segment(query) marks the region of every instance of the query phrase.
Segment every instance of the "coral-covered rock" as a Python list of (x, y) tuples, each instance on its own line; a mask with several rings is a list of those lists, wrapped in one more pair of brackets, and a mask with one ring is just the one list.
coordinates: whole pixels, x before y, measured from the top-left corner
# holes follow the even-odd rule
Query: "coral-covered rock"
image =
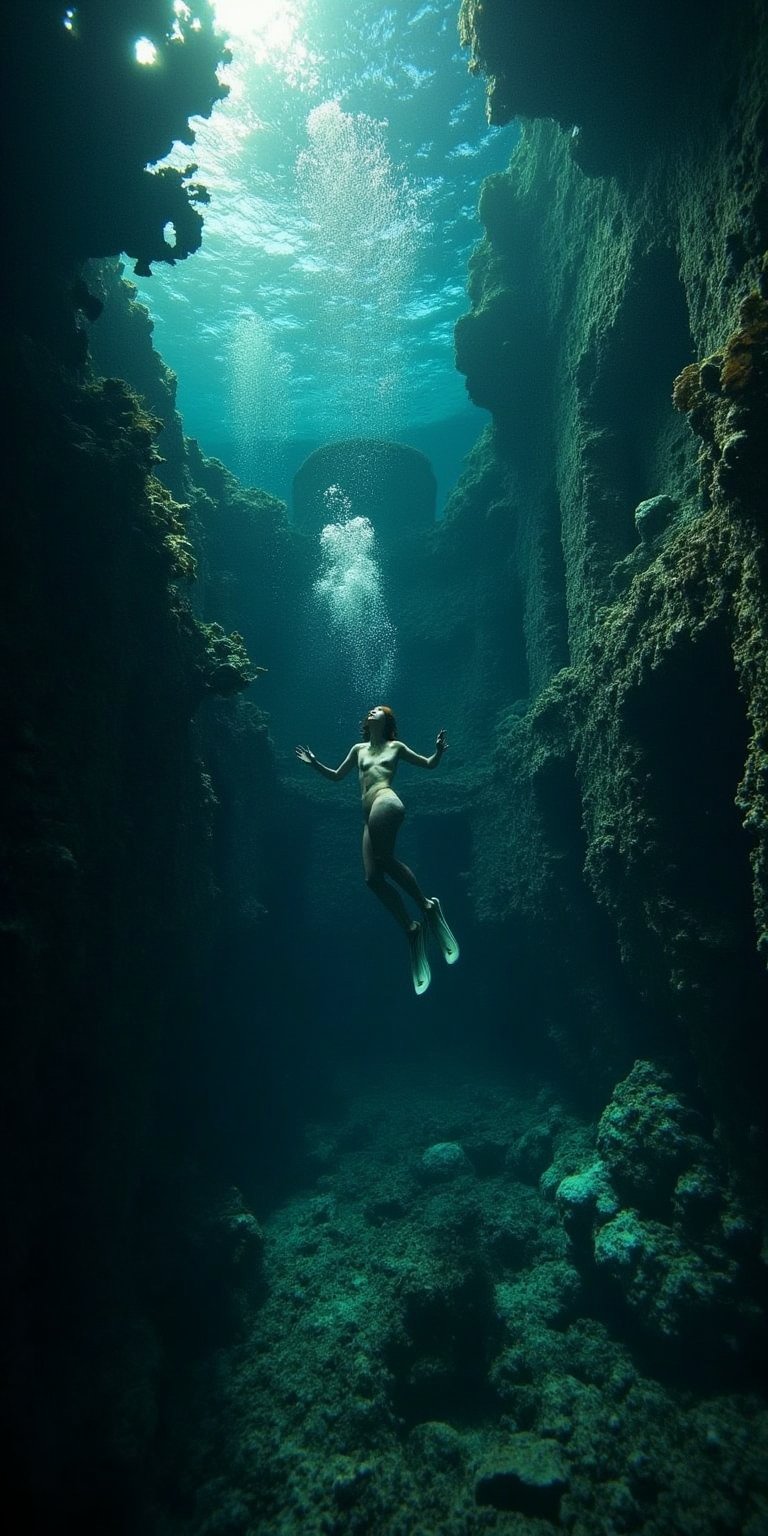
[(635, 525), (643, 543), (651, 542), (665, 530), (674, 515), (676, 504), (673, 498), (664, 493), (640, 502), (635, 510)]
[(420, 1160), (419, 1168), (423, 1177), (429, 1180), (437, 1180), (450, 1179), (473, 1170), (462, 1146), (456, 1142), (442, 1142), (434, 1144), (425, 1150)]
[(723, 1347), (723, 1331), (732, 1328), (741, 1332), (744, 1320), (737, 1268), (732, 1262), (694, 1250), (669, 1226), (639, 1217), (635, 1211), (625, 1210), (599, 1229), (594, 1240), (594, 1254), (597, 1270), (609, 1276), (619, 1289), (630, 1310), (645, 1331), (659, 1338), (684, 1339), (689, 1345), (707, 1339), (712, 1350)]
[(568, 1236), (577, 1247), (589, 1242), (598, 1228), (618, 1213), (619, 1200), (611, 1184), (605, 1163), (598, 1159), (587, 1168), (562, 1180), (556, 1191), (556, 1204)]
[(626, 1079), (618, 1085), (599, 1122), (597, 1145), (611, 1181), (626, 1200), (644, 1210), (654, 1211), (668, 1206), (678, 1174), (700, 1156), (703, 1147), (698, 1118), (673, 1089), (669, 1078), (650, 1062), (638, 1061)]
[(755, 1251), (749, 1240), (750, 1224), (719, 1176), (715, 1147), (702, 1135), (701, 1123), (673, 1089), (669, 1078), (648, 1062), (636, 1062), (629, 1076), (619, 1083), (599, 1122), (596, 1140), (602, 1157), (561, 1181), (556, 1194), (556, 1205), (570, 1242), (570, 1251), (588, 1286), (598, 1277), (620, 1296), (635, 1326), (655, 1340), (675, 1340), (689, 1359), (706, 1339), (711, 1357), (721, 1359), (760, 1337), (762, 1325), (756, 1291)]

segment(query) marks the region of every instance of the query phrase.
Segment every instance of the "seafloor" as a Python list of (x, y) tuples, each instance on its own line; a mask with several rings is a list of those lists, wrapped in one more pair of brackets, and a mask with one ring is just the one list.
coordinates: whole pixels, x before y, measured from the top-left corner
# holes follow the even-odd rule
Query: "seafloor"
[(264, 1297), (235, 1344), (203, 1363), (174, 1427), (193, 1465), (176, 1531), (213, 1532), (441, 1532), (594, 1533), (644, 1531), (650, 1536), (764, 1533), (768, 1516), (768, 1415), (757, 1375), (749, 1391), (734, 1360), (757, 1319), (752, 1306), (736, 1299), (736, 1270), (756, 1262), (755, 1238), (719, 1186), (696, 1118), (642, 1062), (608, 1104), (597, 1129), (528, 1078), (511, 1089), (475, 1071), (470, 1085), (431, 1073), (395, 1073), (368, 1090), (356, 1088), (348, 1112), (306, 1129), (306, 1186), (266, 1216), (261, 1234), (245, 1232), (245, 1216), (229, 1211), (233, 1266), (250, 1286), (259, 1273)]

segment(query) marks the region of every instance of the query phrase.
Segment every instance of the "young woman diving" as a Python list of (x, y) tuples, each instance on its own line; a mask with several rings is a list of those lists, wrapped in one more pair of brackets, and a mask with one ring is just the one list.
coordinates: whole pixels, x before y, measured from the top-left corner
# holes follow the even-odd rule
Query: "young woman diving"
[[(459, 957), (459, 946), (446, 921), (438, 899), (425, 897), (412, 871), (395, 856), (395, 841), (405, 815), (404, 805), (391, 786), (399, 761), (430, 769), (437, 767), (447, 746), (444, 729), (438, 732), (434, 753), (429, 757), (418, 754), (398, 739), (394, 714), (388, 706), (380, 705), (370, 710), (362, 723), (363, 740), (354, 745), (338, 768), (332, 769), (322, 764), (307, 746), (298, 746), (295, 754), (329, 780), (339, 781), (357, 765), (361, 791), (364, 822), (362, 853), (366, 884), (380, 900), (405, 932), (408, 938), (413, 986), (418, 995), (429, 987), (431, 975), (426, 948), (426, 931), (434, 937), (447, 963), (452, 965)], [(397, 886), (411, 896), (422, 914), (422, 922), (409, 915)]]

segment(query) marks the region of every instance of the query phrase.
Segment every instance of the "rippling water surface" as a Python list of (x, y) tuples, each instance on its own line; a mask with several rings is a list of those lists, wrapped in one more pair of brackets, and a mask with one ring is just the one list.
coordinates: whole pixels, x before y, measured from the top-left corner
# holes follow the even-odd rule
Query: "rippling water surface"
[(202, 249), (190, 260), (136, 282), (155, 319), (157, 347), (179, 376), (179, 402), (187, 431), (245, 475), (284, 494), (288, 470), (308, 445), (347, 435), (402, 436), (433, 452), (439, 425), (451, 421), (456, 443), (476, 435), (484, 417), (467, 406), (464, 385), (453, 364), (453, 324), (465, 307), (466, 261), (481, 232), (476, 210), (480, 179), (508, 162), (513, 130), (490, 130), (485, 122), (482, 84), (470, 76), (457, 40), (457, 0), (386, 4), (359, 0), (218, 0), (219, 20), (231, 38), (230, 95), (198, 129), (194, 150), (179, 145), (170, 162), (185, 165), (193, 154), (211, 194)]

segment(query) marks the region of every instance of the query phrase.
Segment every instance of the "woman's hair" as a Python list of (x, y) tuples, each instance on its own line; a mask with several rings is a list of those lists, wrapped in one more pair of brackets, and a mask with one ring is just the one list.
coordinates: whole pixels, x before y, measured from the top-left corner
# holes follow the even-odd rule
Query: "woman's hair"
[[(382, 708), (385, 718), (385, 739), (390, 740), (396, 739), (397, 735), (397, 723), (392, 709), (388, 706), (373, 706)], [(369, 740), (370, 736), (370, 730), (367, 717), (363, 719), (361, 726), (362, 736), (364, 740)]]

